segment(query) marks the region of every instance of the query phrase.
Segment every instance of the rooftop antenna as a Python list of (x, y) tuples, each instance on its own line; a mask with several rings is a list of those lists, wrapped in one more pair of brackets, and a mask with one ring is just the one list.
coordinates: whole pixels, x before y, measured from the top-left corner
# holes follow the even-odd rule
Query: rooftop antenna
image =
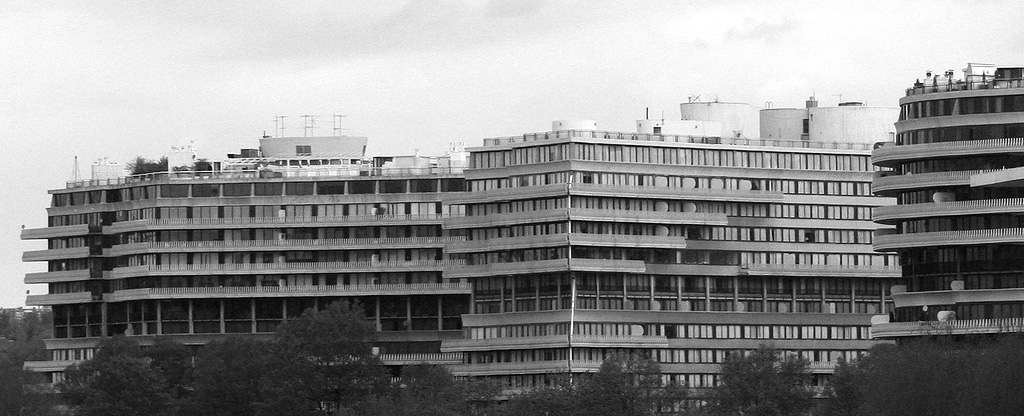
[(315, 131), (316, 126), (315, 123), (317, 116), (315, 115), (307, 115), (309, 114), (300, 116), (304, 119), (303, 123), (304, 137), (309, 137), (311, 133)]
[(285, 118), (288, 116), (280, 115), (275, 117), (275, 134), (277, 134), (277, 137), (284, 137), (285, 129)]
[(72, 175), (75, 182), (80, 181), (80, 172), (79, 170), (78, 155), (74, 156), (74, 162)]
[(333, 121), (333, 132), (334, 136), (341, 136), (340, 131), (343, 130), (348, 130), (340, 126), (342, 125), (341, 120), (342, 118), (347, 117), (347, 115), (339, 114), (333, 114), (332, 123)]

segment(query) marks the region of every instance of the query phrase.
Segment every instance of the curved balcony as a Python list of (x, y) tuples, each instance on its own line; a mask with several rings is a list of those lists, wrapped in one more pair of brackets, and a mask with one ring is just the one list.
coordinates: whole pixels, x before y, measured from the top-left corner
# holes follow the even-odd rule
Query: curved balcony
[(23, 229), (21, 233), (21, 239), (25, 240), (34, 239), (41, 239), (76, 236), (82, 236), (90, 233), (89, 225), (84, 224), (79, 225), (55, 226), (40, 228), (31, 228)]
[(471, 286), (466, 282), (449, 282), (443, 283), (382, 284), (364, 285), (342, 285), (262, 286), (230, 287), (194, 287), (148, 288), (118, 290), (103, 295), (104, 301), (111, 302), (158, 299), (196, 299), (299, 297), (348, 296), (401, 295), (470, 294)]
[(1005, 138), (1001, 139), (970, 140), (910, 145), (888, 145), (877, 148), (872, 152), (872, 163), (882, 166), (894, 166), (904, 162), (922, 159), (927, 159), (985, 154), (999, 154), (1024, 153), (1024, 138)]
[(1006, 288), (1002, 289), (987, 289), (953, 290), (910, 292), (898, 292), (894, 289), (891, 294), (895, 307), (916, 307), (928, 305), (951, 305), (961, 303), (1011, 302), (1018, 302), (1024, 299), (1024, 288)]
[(115, 268), (111, 273), (111, 278), (117, 279), (122, 278), (146, 276), (181, 275), (187, 276), (196, 275), (253, 274), (288, 274), (311, 273), (336, 273), (430, 271), (441, 271), (448, 267), (464, 264), (461, 260), (415, 260), (409, 261), (325, 262), (271, 263), (211, 264), (187, 264), (132, 266)]
[(970, 176), (995, 171), (997, 170), (973, 170), (971, 171), (937, 172), (931, 173), (899, 175), (891, 171), (876, 172), (872, 184), (872, 190), (879, 194), (890, 194), (896, 191), (923, 188), (935, 188), (970, 185)]
[(234, 218), (150, 219), (115, 222), (108, 227), (111, 233), (159, 229), (236, 228), (253, 228), (259, 226), (322, 227), (352, 225), (401, 225), (440, 224), (444, 216), (440, 214), (417, 214), (415, 215), (359, 215), (324, 217), (254, 217)]
[(389, 249), (412, 248), (439, 248), (452, 241), (461, 241), (463, 237), (388, 237), (384, 238), (315, 239), (254, 240), (151, 242), (124, 244), (113, 246), (108, 252), (112, 255), (124, 255), (131, 254), (194, 251), (213, 252), (258, 250), (263, 251), (304, 250), (372, 249), (376, 249), (386, 245)]
[(468, 265), (451, 268), (445, 271), (445, 278), (458, 278), (481, 277), (527, 274), (550, 273), (574, 271), (588, 271), (634, 273), (644, 273), (646, 269), (644, 262), (639, 260), (622, 260), (574, 258), (570, 260), (566, 259), (495, 263), (476, 265)]
[(741, 267), (741, 271), (750, 276), (780, 276), (835, 277), (848, 277), (895, 278), (901, 277), (901, 269), (897, 266), (849, 265), (819, 265), (775, 264), (749, 264)]
[(1024, 243), (1024, 228), (1007, 228), (1001, 229), (929, 232), (902, 234), (875, 233), (874, 240), (874, 251), (894, 251), (900, 249), (924, 247), (977, 245), (1007, 243), (1019, 244)]
[(50, 294), (34, 295), (27, 296), (26, 305), (29, 306), (46, 306), (68, 304), (90, 303), (94, 300), (91, 292), (75, 292), (71, 293)]
[(22, 261), (26, 262), (37, 261), (42, 261), (66, 259), (84, 258), (90, 255), (90, 247), (75, 247), (73, 248), (36, 250), (23, 252)]
[(969, 215), (980, 215), (1006, 213), (1024, 213), (1024, 198), (1004, 198), (1000, 199), (991, 199), (897, 205), (877, 207), (873, 210), (873, 219), (877, 222), (887, 224), (896, 224), (905, 219), (916, 219), (930, 217), (939, 217)]
[(677, 236), (631, 235), (612, 234), (565, 233), (533, 236), (493, 238), (494, 239), (465, 241), (450, 243), (445, 247), (448, 253), (466, 253), (509, 250), (513, 249), (547, 247), (572, 245), (577, 246), (626, 247), (680, 249), (686, 248), (686, 238)]
[(911, 322), (889, 322), (872, 324), (871, 333), (873, 339), (886, 338), (909, 337), (944, 335), (996, 334), (1024, 332), (1024, 318), (1006, 318), (1002, 319), (988, 319)]
[(90, 270), (86, 269), (80, 269), (78, 270), (71, 270), (47, 272), (41, 272), (27, 273), (25, 276), (24, 283), (29, 284), (68, 282), (87, 280), (90, 278)]

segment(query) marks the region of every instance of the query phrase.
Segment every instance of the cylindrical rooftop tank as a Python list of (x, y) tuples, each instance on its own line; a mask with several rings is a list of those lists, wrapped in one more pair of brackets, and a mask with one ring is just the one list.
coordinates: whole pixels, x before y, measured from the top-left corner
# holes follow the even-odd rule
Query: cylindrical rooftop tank
[(596, 121), (592, 120), (557, 120), (552, 122), (552, 131), (571, 130), (597, 130)]
[(739, 137), (754, 138), (760, 133), (758, 110), (749, 104), (743, 103), (717, 102), (691, 102), (681, 104), (681, 115), (683, 120), (697, 120), (717, 122), (722, 123), (721, 138)]
[(807, 117), (807, 109), (799, 108), (774, 108), (760, 110), (759, 114), (760, 118), (760, 137), (764, 138), (790, 140), (800, 140), (804, 132), (803, 129), (804, 121)]

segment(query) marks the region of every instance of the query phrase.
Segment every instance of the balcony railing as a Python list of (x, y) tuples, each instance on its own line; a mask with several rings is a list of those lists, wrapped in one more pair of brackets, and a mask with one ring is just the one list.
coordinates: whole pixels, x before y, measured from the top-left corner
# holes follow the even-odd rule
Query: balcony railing
[(843, 276), (872, 277), (901, 277), (901, 270), (900, 266), (852, 265), (817, 265), (795, 264), (748, 264), (741, 266), (741, 271), (745, 271), (747, 275), (754, 276)]
[(979, 154), (1011, 152), (1020, 153), (1024, 147), (1024, 138), (1002, 138), (1000, 139), (969, 140), (909, 145), (895, 145), (889, 144), (875, 149), (872, 154), (872, 162), (876, 164), (885, 165), (900, 163), (911, 159), (928, 159), (937, 157)]
[(65, 186), (69, 189), (85, 187), (165, 183), (179, 181), (256, 179), (310, 177), (409, 177), (462, 175), (464, 167), (424, 167), (402, 168), (381, 168), (364, 165), (336, 165), (299, 167), (289, 166), (270, 166), (260, 170), (231, 170), (212, 172), (192, 171), (170, 172), (162, 172), (103, 179), (68, 181)]
[(1024, 198), (1003, 198), (999, 199), (990, 199), (944, 202), (909, 204), (876, 207), (873, 212), (873, 219), (878, 222), (889, 223), (898, 222), (901, 218), (914, 219), (923, 217), (973, 215), (1003, 213), (1017, 213), (1024, 212)]
[(443, 236), (434, 237), (392, 237), (370, 238), (326, 239), (295, 239), (271, 240), (199, 241), (151, 242), (117, 245), (110, 249), (111, 254), (123, 254), (127, 252), (151, 250), (214, 249), (258, 248), (263, 249), (274, 248), (291, 249), (298, 247), (320, 247), (327, 249), (347, 248), (354, 246), (380, 246), (399, 247), (404, 246), (427, 247), (438, 247), (453, 241), (462, 241), (465, 237)]
[(450, 266), (463, 265), (464, 261), (456, 259), (442, 260), (381, 261), (331, 262), (260, 263), (216, 264), (175, 264), (132, 266), (115, 268), (112, 273), (112, 277), (119, 278), (138, 275), (183, 273), (188, 274), (203, 274), (221, 272), (270, 272), (327, 271), (354, 272), (358, 271), (375, 272), (393, 270), (399, 271), (414, 270), (439, 270)]
[(32, 295), (27, 296), (26, 305), (29, 306), (45, 306), (65, 304), (86, 303), (93, 301), (93, 297), (91, 292), (75, 292), (71, 293), (50, 294)]
[(951, 335), (984, 334), (1015, 333), (1024, 332), (1024, 318), (1004, 318), (998, 319), (959, 320), (916, 322), (894, 322), (874, 324), (871, 328), (872, 338), (887, 338), (929, 335)]
[(875, 176), (872, 184), (872, 189), (876, 192), (892, 191), (894, 190), (927, 187), (932, 188), (937, 187), (960, 186), (965, 186), (970, 184), (970, 177), (974, 175), (997, 171), (995, 170), (973, 170), (971, 171), (937, 172), (931, 173), (898, 175), (894, 172), (890, 171), (875, 172)]
[(463, 354), (459, 352), (442, 352), (440, 353), (418, 353), (396, 354), (381, 354), (377, 357), (386, 365), (401, 365), (418, 363), (435, 364), (461, 364), (463, 360)]
[(447, 282), (441, 283), (378, 284), (328, 285), (264, 286), (220, 287), (193, 287), (147, 288), (117, 290), (104, 296), (105, 301), (112, 302), (132, 300), (157, 299), (183, 299), (239, 297), (243, 298), (254, 297), (274, 297), (359, 295), (442, 294), (468, 294), (472, 287), (466, 282)]
[(710, 136), (702, 136), (636, 133), (590, 130), (563, 130), (550, 132), (527, 134), (520, 136), (489, 138), (483, 140), (483, 146), (499, 146), (547, 140), (571, 138), (584, 138), (612, 140), (688, 143), (742, 146), (775, 147), (855, 150), (870, 150), (872, 145), (868, 144), (843, 142), (824, 142), (793, 140), (750, 138), (726, 138)]
[(90, 256), (90, 247), (72, 247), (74, 248), (52, 249), (27, 251), (23, 253), (22, 261), (26, 262), (65, 259), (84, 258)]
[(231, 218), (183, 218), (149, 219), (115, 222), (110, 226), (113, 231), (121, 231), (135, 227), (154, 226), (200, 226), (209, 225), (214, 226), (237, 225), (271, 225), (284, 224), (307, 225), (317, 224), (322, 225), (356, 223), (404, 223), (420, 221), (440, 222), (445, 216), (441, 214), (415, 214), (411, 215), (363, 215), (311, 217), (253, 217)]
[(1009, 243), (1024, 243), (1024, 228), (1003, 228), (997, 229), (950, 231), (914, 233), (900, 234), (886, 234), (876, 233), (874, 237), (874, 249), (880, 251), (889, 251), (902, 248), (942, 246), (954, 246), (988, 244)]
[(42, 228), (31, 228), (23, 229), (21, 233), (21, 239), (25, 240), (32, 239), (43, 239), (56, 237), (75, 236), (83, 236), (89, 233), (89, 224), (78, 224), (80, 225), (54, 226)]
[(973, 80), (967, 81), (963, 80), (949, 81), (941, 83), (936, 82), (929, 84), (925, 82), (907, 89), (906, 96), (944, 92), (975, 90), (1018, 88), (1024, 88), (1024, 80), (1020, 79), (995, 79), (993, 80)]

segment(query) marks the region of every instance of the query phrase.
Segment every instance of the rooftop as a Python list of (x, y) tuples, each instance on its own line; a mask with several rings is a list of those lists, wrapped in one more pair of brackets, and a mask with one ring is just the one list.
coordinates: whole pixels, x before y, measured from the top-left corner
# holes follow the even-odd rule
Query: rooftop
[(944, 92), (974, 90), (1020, 88), (1024, 88), (1024, 66), (1006, 66), (997, 67), (993, 65), (970, 63), (963, 73), (963, 78), (954, 78), (955, 71), (949, 70), (941, 74), (928, 72), (924, 81), (918, 81), (910, 88), (905, 91), (907, 96)]

